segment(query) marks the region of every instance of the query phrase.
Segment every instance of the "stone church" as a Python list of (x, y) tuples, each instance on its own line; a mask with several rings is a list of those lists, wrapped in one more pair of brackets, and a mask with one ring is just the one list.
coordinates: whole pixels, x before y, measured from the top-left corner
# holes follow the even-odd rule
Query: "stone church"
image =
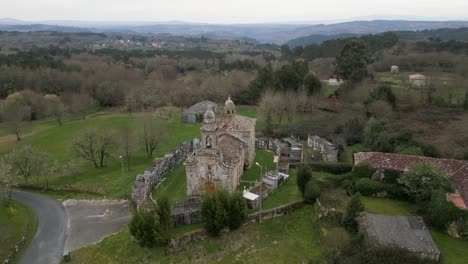
[(203, 117), (203, 124), (201, 128), (201, 143), (199, 147), (194, 149), (194, 153), (189, 153), (184, 164), (186, 169), (187, 185), (187, 196), (200, 196), (207, 192), (210, 193), (218, 189), (225, 189), (231, 192), (236, 190), (239, 184), (244, 168), (248, 168), (253, 165), (255, 157), (255, 127), (256, 119), (246, 117), (234, 114), (236, 111), (234, 102), (229, 98), (225, 103), (224, 114), (217, 118), (212, 109), (207, 109)]

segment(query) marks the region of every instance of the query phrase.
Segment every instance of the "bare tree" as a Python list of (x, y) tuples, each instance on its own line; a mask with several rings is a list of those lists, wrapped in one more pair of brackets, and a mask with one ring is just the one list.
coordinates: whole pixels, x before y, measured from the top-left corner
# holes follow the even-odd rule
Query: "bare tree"
[(110, 132), (108, 131), (91, 128), (85, 130), (78, 136), (74, 139), (72, 147), (75, 153), (79, 156), (93, 163), (96, 168), (101, 167), (105, 167), (107, 159), (111, 156), (115, 146), (113, 138)]
[(161, 143), (167, 137), (168, 123), (161, 119), (152, 117), (151, 115), (144, 115), (140, 121), (141, 125), (141, 130), (140, 137), (146, 151), (148, 158), (152, 158), (155, 150)]
[(48, 94), (43, 97), (46, 99), (47, 103), (47, 116), (54, 118), (57, 122), (60, 127), (63, 123), (63, 117), (65, 108), (64, 105), (61, 100), (57, 95), (53, 94)]
[(97, 103), (89, 94), (82, 92), (80, 93), (74, 93), (70, 95), (70, 109), (73, 113), (80, 114), (83, 121), (84, 119), (85, 121), (86, 115), (91, 109), (97, 105)]
[(23, 131), (27, 125), (30, 120), (31, 115), (31, 111), (30, 107), (25, 104), (23, 96), (19, 93), (10, 94), (6, 99), (2, 101), (1, 106), (1, 114), (3, 120), (16, 136), (18, 141), (22, 141), (22, 135)]
[(26, 184), (28, 181), (31, 176), (36, 176), (36, 180), (37, 182), (39, 177), (46, 173), (49, 159), (47, 154), (29, 145), (24, 145), (13, 150), (13, 151), (6, 155), (5, 160), (11, 167), (11, 172), (15, 175), (23, 178)]
[(134, 151), (135, 153), (136, 147), (135, 136), (132, 129), (130, 127), (126, 126), (125, 127), (121, 127), (118, 132), (119, 133), (120, 145), (120, 153), (122, 154), (122, 158), (125, 159), (127, 166), (127, 170), (130, 171), (131, 169), (131, 161)]

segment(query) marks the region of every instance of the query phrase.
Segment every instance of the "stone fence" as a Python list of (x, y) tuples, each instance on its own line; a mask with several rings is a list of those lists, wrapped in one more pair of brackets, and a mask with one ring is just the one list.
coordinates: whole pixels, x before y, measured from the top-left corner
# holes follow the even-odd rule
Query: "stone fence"
[(261, 216), (262, 221), (265, 220), (274, 218), (282, 216), (290, 213), (298, 209), (303, 207), (305, 203), (303, 202), (305, 201), (301, 200), (299, 201), (298, 201), (283, 205), (278, 207), (249, 214), (246, 221), (251, 222), (258, 222)]
[(29, 225), (27, 225), (19, 242), (17, 244), (11, 251), (8, 256), (3, 262), (3, 264), (7, 264), (12, 263), (13, 260), (15, 256), (21, 249), (24, 245), (26, 241), (27, 233), (28, 235)]
[[(259, 221), (259, 218), (261, 214), (262, 220), (271, 219), (285, 215), (290, 213), (298, 209), (303, 207), (305, 203), (301, 200), (277, 207), (270, 209), (254, 213), (248, 215), (245, 224)], [(205, 229), (199, 229), (171, 239), (169, 243), (169, 250), (173, 252), (178, 250), (178, 249), (187, 245), (195, 241), (203, 240), (207, 238), (208, 234)], [(224, 234), (229, 233), (229, 229), (225, 228), (221, 233)]]
[(160, 158), (155, 158), (153, 163), (151, 167), (149, 168), (142, 174), (137, 175), (135, 181), (131, 196), (133, 206), (137, 207), (143, 204), (151, 193), (157, 184), (161, 182), (164, 177), (173, 169), (180, 163), (193, 148), (193, 141), (186, 141), (179, 145), (174, 149)]

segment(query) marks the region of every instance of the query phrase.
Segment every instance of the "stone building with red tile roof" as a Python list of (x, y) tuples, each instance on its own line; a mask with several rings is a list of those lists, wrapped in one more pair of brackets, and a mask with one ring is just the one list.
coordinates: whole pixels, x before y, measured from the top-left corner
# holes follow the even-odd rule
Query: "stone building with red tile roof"
[(360, 152), (354, 154), (354, 164), (367, 163), (373, 168), (378, 170), (377, 174), (381, 176), (383, 170), (395, 170), (403, 172), (407, 170), (412, 164), (424, 162), (436, 165), (449, 175), (453, 183), (460, 200), (464, 202), (464, 206), (455, 195), (451, 201), (460, 208), (465, 209), (468, 204), (468, 162), (461, 160), (435, 158), (419, 156), (407, 155), (391, 153), (371, 152)]
[(208, 108), (204, 115), (201, 130), (201, 143), (199, 148), (194, 149), (193, 153), (188, 154), (187, 158), (184, 164), (186, 169), (187, 185), (187, 196), (200, 196), (206, 193), (210, 193), (218, 189), (225, 189), (231, 192), (236, 190), (245, 167), (249, 167), (253, 164), (255, 157), (255, 126), (256, 120), (251, 118), (240, 116), (235, 114), (235, 105), (229, 97), (225, 104), (224, 115), (218, 118), (212, 110)]

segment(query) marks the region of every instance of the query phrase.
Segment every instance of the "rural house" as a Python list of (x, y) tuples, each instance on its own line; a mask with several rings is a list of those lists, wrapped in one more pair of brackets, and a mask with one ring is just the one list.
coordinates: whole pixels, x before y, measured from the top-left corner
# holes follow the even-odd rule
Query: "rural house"
[(373, 168), (377, 170), (373, 177), (383, 180), (385, 176), (384, 174), (385, 170), (391, 170), (403, 172), (407, 170), (412, 164), (424, 162), (436, 165), (441, 168), (444, 172), (448, 174), (452, 181), (457, 192), (461, 199), (461, 201), (454, 196), (453, 200), (451, 200), (454, 204), (460, 208), (465, 209), (468, 204), (468, 162), (460, 160), (434, 158), (428, 157), (390, 153), (372, 152), (360, 152), (354, 154), (354, 158), (355, 164), (366, 163)]

